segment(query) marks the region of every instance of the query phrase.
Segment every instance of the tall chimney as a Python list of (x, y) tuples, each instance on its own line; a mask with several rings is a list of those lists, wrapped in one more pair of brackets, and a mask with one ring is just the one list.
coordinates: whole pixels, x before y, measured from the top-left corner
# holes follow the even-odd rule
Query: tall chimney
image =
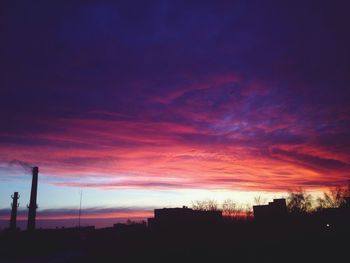
[(11, 214), (10, 225), (10, 229), (12, 230), (16, 230), (16, 223), (17, 213), (18, 201), (19, 197), (18, 192), (14, 192), (14, 194), (10, 197), (13, 199), (12, 206)]
[(27, 230), (35, 230), (35, 222), (37, 205), (36, 201), (37, 197), (37, 192), (38, 174), (39, 170), (38, 167), (33, 167), (32, 170), (32, 181), (31, 190), (30, 203), (28, 207), (29, 208), (28, 219)]

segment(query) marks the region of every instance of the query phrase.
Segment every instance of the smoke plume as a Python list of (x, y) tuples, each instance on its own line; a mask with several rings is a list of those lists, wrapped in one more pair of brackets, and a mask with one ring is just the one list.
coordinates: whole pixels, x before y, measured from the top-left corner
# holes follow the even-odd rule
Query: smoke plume
[(23, 168), (26, 172), (32, 172), (33, 167), (34, 166), (26, 162), (18, 160), (13, 160), (9, 162), (9, 165), (12, 166), (19, 166)]

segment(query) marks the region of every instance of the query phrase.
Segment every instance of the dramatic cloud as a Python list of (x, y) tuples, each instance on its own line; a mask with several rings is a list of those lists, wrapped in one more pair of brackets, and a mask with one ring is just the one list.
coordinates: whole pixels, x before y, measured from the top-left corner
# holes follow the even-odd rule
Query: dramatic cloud
[[(350, 177), (350, 59), (348, 49), (350, 45), (348, 3), (341, 1), (332, 4), (328, 1), (283, 3), (279, 1), (200, 1), (165, 1), (116, 3), (109, 1), (94, 1), (80, 2), (61, 1), (53, 3), (27, 4), (2, 3), (0, 21), (2, 25), (0, 97), (0, 160), (4, 168), (12, 159), (22, 160), (39, 166), (42, 173), (51, 179), (45, 183), (58, 187), (64, 186), (103, 189), (169, 190), (196, 189), (253, 191), (285, 191), (294, 187), (317, 189), (346, 182)], [(9, 180), (7, 169), (0, 170), (1, 180)]]

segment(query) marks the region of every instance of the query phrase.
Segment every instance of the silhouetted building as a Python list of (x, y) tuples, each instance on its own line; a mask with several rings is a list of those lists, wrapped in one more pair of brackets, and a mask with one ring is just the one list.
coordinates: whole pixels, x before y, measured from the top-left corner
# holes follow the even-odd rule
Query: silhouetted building
[(315, 213), (315, 215), (317, 219), (321, 224), (323, 228), (325, 228), (329, 230), (340, 229), (348, 229), (349, 231), (350, 226), (349, 222), (350, 218), (350, 197), (346, 197), (344, 198), (344, 202), (340, 207), (334, 208), (325, 208), (320, 210)]
[(273, 202), (269, 202), (268, 205), (259, 205), (253, 206), (254, 218), (256, 220), (270, 220), (286, 218), (287, 212), (286, 200), (283, 198), (279, 199), (273, 199)]
[(206, 211), (194, 210), (185, 206), (181, 208), (172, 208), (154, 209), (154, 218), (148, 218), (148, 227), (168, 227), (187, 226), (196, 225), (217, 223), (221, 222), (222, 218), (222, 211)]
[(142, 222), (133, 222), (125, 224), (121, 223), (117, 223), (113, 225), (113, 230), (120, 234), (123, 233), (123, 234), (140, 233), (146, 231), (147, 227), (146, 222), (144, 221)]

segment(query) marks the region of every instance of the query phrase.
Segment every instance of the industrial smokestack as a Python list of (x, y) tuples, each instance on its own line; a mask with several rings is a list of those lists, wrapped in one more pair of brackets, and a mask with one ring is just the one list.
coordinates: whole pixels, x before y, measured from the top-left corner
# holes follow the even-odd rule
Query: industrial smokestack
[(37, 192), (38, 174), (39, 170), (38, 167), (33, 167), (32, 170), (32, 183), (31, 190), (30, 203), (28, 207), (29, 208), (28, 219), (27, 230), (35, 230), (35, 222), (37, 205), (36, 201), (37, 197)]
[(19, 197), (18, 192), (14, 192), (14, 194), (10, 197), (13, 199), (12, 206), (11, 214), (10, 225), (10, 229), (12, 230), (16, 230), (16, 223), (17, 213), (18, 201)]

